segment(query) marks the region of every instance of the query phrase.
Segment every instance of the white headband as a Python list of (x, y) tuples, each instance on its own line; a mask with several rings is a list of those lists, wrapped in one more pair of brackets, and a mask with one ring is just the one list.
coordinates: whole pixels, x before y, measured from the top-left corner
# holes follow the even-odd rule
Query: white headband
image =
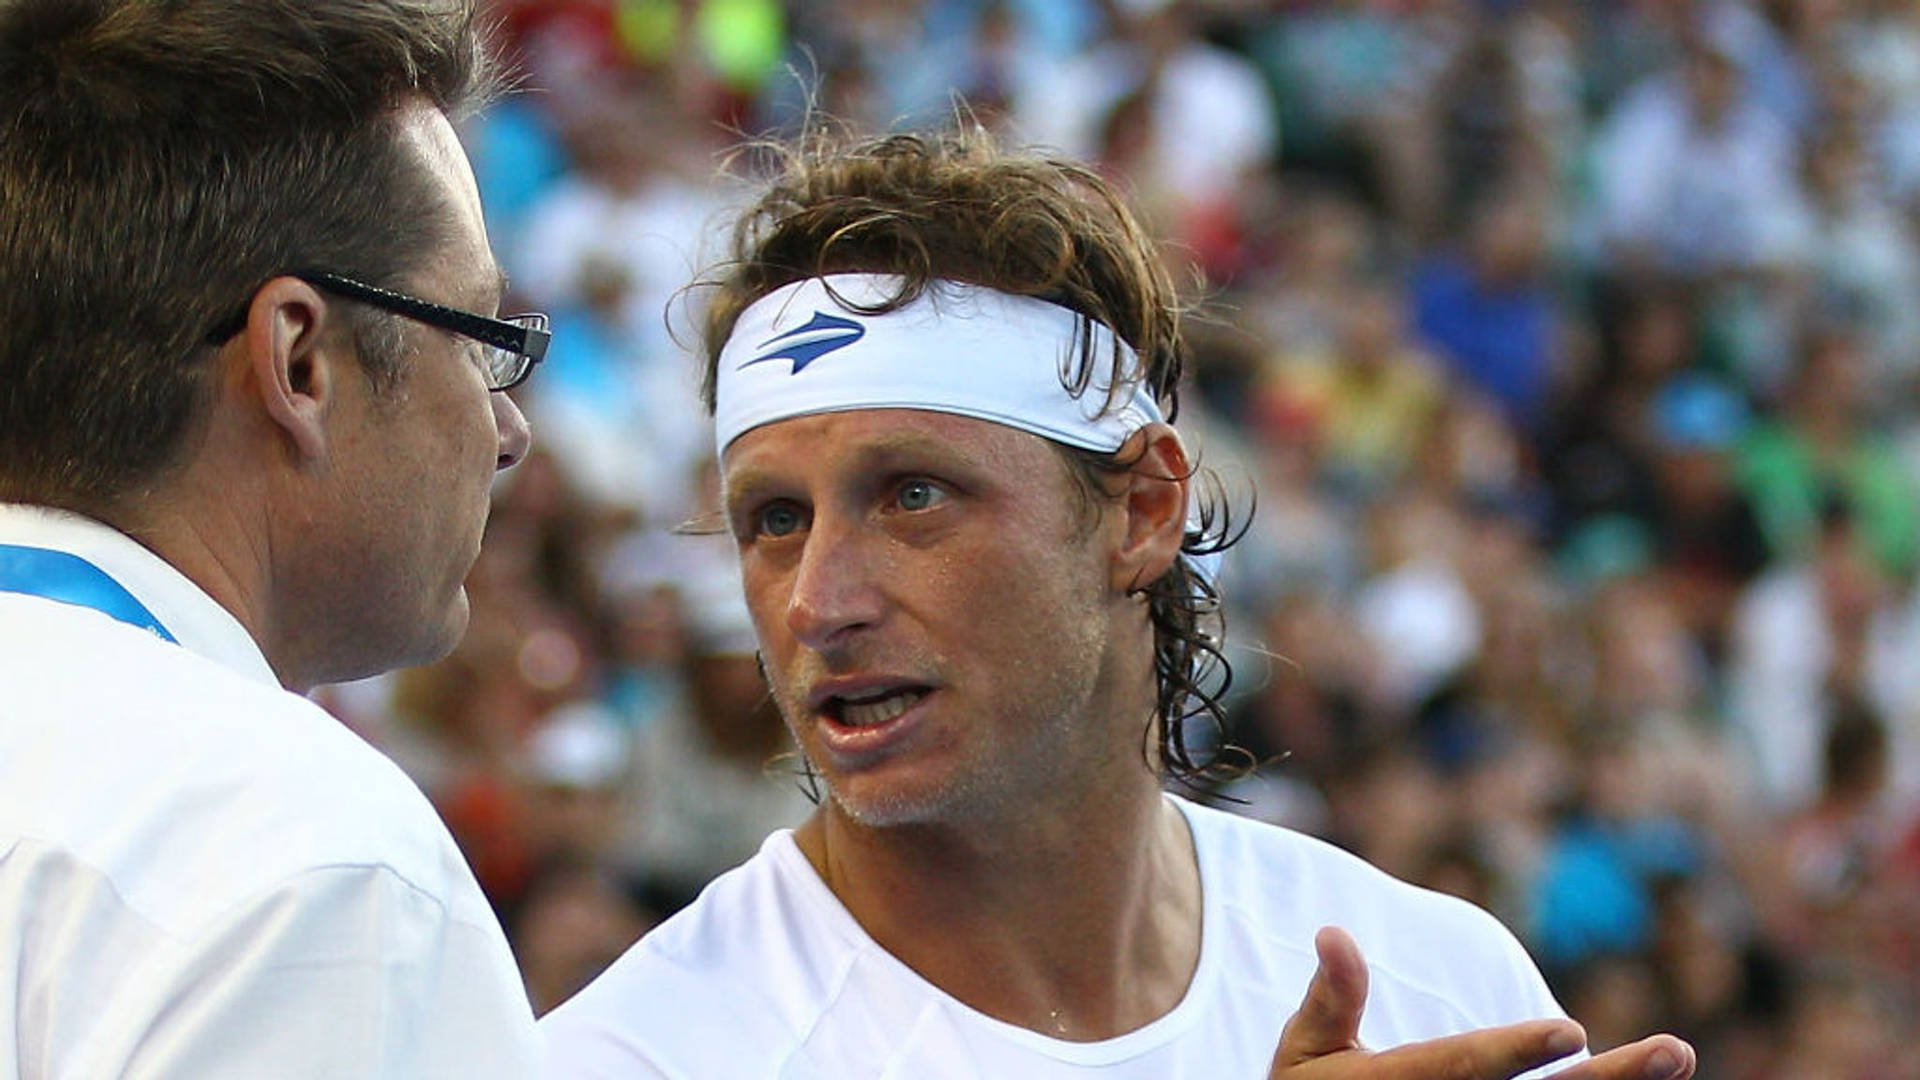
[[(733, 440), (754, 427), (797, 416), (858, 409), (909, 408), (957, 414), (1008, 425), (1078, 448), (1114, 452), (1139, 428), (1165, 419), (1144, 379), (1136, 353), (1102, 324), (1056, 304), (953, 281), (938, 280), (910, 304), (874, 316), (852, 309), (879, 306), (897, 296), (903, 280), (891, 275), (838, 274), (798, 281), (764, 296), (742, 311), (718, 360), (715, 414), (716, 450), (723, 453)], [(1092, 357), (1117, 356), (1121, 389), (1107, 407), (1113, 379), (1096, 376), (1077, 398), (1064, 384), (1079, 355), (1078, 346), (1090, 332)]]

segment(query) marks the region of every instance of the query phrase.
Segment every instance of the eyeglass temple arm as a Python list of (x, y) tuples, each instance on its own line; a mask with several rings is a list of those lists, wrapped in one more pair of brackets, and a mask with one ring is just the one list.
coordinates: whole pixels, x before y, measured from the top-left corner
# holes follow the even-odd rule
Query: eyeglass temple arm
[(323, 272), (298, 272), (293, 275), (345, 297), (373, 304), (467, 336), (486, 344), (524, 354), (536, 362), (543, 359), (551, 340), (550, 331), (477, 315)]

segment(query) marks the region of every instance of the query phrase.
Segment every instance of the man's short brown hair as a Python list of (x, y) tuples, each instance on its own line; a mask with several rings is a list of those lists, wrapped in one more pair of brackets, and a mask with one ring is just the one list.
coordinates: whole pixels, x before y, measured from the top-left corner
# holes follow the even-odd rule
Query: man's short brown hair
[(483, 101), (495, 87), (470, 0), (0, 0), (0, 388), (0, 500), (59, 506), (100, 515), (181, 460), (204, 400), (214, 328), (227, 321), (268, 277), (298, 267), (319, 267), (393, 285), (448, 235), (450, 209), (398, 140), (398, 109), (416, 99), (457, 117)]

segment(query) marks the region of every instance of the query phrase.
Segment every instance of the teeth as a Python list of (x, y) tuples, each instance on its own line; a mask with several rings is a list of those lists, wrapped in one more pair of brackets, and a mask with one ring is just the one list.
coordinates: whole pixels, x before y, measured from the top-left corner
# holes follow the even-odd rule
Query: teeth
[(903, 691), (880, 689), (863, 695), (848, 695), (841, 698), (844, 703), (865, 705), (879, 702), (903, 692)]
[(848, 726), (869, 726), (886, 722), (905, 712), (922, 695), (912, 692), (898, 692), (875, 701), (863, 702), (844, 701), (841, 711), (841, 721)]

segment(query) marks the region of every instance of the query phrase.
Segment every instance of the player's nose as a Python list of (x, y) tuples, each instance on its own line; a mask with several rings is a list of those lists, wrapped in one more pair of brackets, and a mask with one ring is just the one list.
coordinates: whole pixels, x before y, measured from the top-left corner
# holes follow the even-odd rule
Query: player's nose
[(885, 597), (877, 585), (876, 571), (879, 554), (873, 550), (872, 538), (859, 528), (816, 516), (805, 542), (793, 578), (786, 611), (787, 628), (807, 647), (823, 652), (843, 643), (848, 636), (878, 623), (884, 613)]

